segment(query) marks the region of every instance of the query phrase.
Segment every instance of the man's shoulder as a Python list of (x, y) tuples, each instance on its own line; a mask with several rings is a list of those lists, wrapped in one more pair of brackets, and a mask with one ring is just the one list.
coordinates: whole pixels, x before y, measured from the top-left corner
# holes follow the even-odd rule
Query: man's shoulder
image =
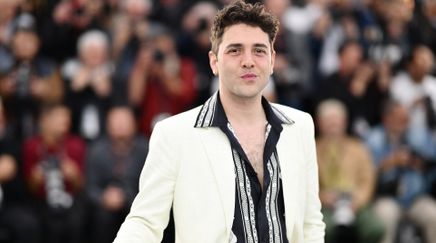
[(424, 80), (423, 84), (428, 87), (431, 88), (435, 88), (436, 86), (436, 77), (431, 75), (427, 75), (424, 79)]
[(90, 153), (91, 152), (99, 152), (108, 151), (108, 150), (110, 147), (110, 142), (108, 137), (104, 136), (92, 142), (88, 145)]
[(365, 143), (371, 148), (379, 148), (383, 147), (383, 144), (387, 141), (386, 138), (386, 133), (384, 128), (380, 125), (369, 130), (367, 134), (364, 138)]
[(194, 128), (195, 122), (199, 113), (201, 106), (200, 106), (193, 108), (184, 112), (174, 115), (158, 122), (159, 126), (164, 128), (167, 129), (174, 129), (178, 130), (181, 129)]
[(275, 103), (271, 103), (271, 105), (274, 111), (277, 112), (281, 113), (294, 123), (298, 123), (298, 122), (310, 120), (312, 119), (310, 114), (304, 111), (294, 108), (284, 105)]
[(413, 84), (413, 81), (411, 77), (408, 73), (404, 71), (400, 71), (399, 73), (395, 75), (392, 79), (392, 83), (391, 84), (392, 86), (407, 85)]

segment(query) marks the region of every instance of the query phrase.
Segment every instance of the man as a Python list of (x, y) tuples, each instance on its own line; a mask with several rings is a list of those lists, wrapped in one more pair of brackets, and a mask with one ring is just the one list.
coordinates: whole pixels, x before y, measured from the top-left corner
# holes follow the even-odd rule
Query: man
[(382, 68), (376, 69), (374, 65), (364, 59), (364, 50), (362, 44), (355, 40), (350, 39), (343, 42), (339, 48), (338, 52), (339, 58), (339, 69), (321, 81), (318, 86), (314, 97), (316, 105), (326, 99), (336, 99), (342, 102), (346, 106), (348, 115), (347, 124), (347, 132), (351, 135), (363, 136), (370, 126), (377, 123), (380, 119), (378, 110), (383, 99), (387, 94), (387, 82), (389, 81), (387, 71)]
[(31, 203), (26, 189), (22, 171), (22, 163), (21, 159), (18, 139), (14, 132), (13, 125), (6, 116), (4, 106), (0, 97), (0, 242), (27, 243), (38, 243), (40, 238), (39, 226), (35, 216), (30, 207)]
[(317, 126), (319, 132), (316, 141), (320, 183), (320, 197), (323, 209), (324, 219), (326, 226), (326, 242), (371, 242), (378, 243), (383, 235), (383, 227), (374, 213), (370, 204), (373, 197), (373, 190), (376, 180), (376, 170), (370, 153), (361, 140), (354, 138), (346, 133), (347, 123), (347, 111), (345, 105), (340, 101), (333, 99), (326, 99), (317, 108), (316, 116)]
[(150, 42), (141, 46), (139, 53), (135, 61), (131, 75), (128, 81), (128, 97), (130, 104), (139, 111), (139, 125), (140, 131), (148, 138), (150, 137), (154, 124), (158, 121), (191, 108), (197, 94), (195, 81), (197, 74), (193, 61), (188, 58), (183, 58), (177, 54), (175, 39), (165, 30), (161, 33), (157, 33)]
[(429, 47), (422, 45), (418, 45), (413, 48), (411, 54), (407, 60), (405, 70), (400, 72), (395, 76), (393, 78), (389, 90), (391, 97), (399, 102), (404, 106), (410, 114), (409, 130), (411, 130), (410, 143), (418, 145), (422, 139), (428, 136), (428, 130), (435, 131), (436, 127), (436, 77), (431, 74), (434, 69), (435, 58), (434, 55)]
[(75, 135), (70, 134), (71, 112), (67, 107), (61, 104), (45, 105), (41, 110), (39, 117), (39, 133), (25, 140), (22, 146), (23, 166), (24, 177), (31, 193), (32, 206), (37, 214), (38, 221), (41, 228), (42, 242), (51, 243), (56, 243), (65, 242), (72, 243), (83, 242), (82, 226), (84, 215), (84, 211), (83, 200), (81, 194), (84, 182), (85, 174), (84, 175), (86, 145), (82, 138)]
[(252, 5), (238, 1), (222, 9), (214, 20), (211, 39), (212, 49), (209, 53), (210, 65), (214, 74), (219, 76), (219, 92), (214, 95), (202, 106), (157, 123), (151, 136), (149, 153), (140, 178), (139, 192), (126, 219), (119, 231), (115, 242), (160, 242), (163, 231), (168, 222), (171, 205), (173, 209), (177, 242), (189, 243), (226, 242), (290, 242), (294, 243), (323, 242), (325, 225), (322, 221), (321, 206), (318, 194), (318, 180), (313, 121), (308, 114), (287, 107), (268, 103), (261, 95), (273, 70), (275, 53), (272, 48), (278, 24), (277, 19), (265, 11), (262, 5)]
[(388, 100), (384, 105), (382, 115), (382, 123), (372, 129), (366, 138), (366, 143), (373, 157), (378, 175), (376, 188), (377, 192), (377, 196), (374, 205), (375, 212), (381, 220), (386, 230), (382, 243), (392, 243), (403, 234), (402, 229), (399, 224), (404, 217), (421, 228), (426, 242), (436, 242), (436, 201), (425, 192), (425, 169), (429, 162), (431, 161), (429, 155), (433, 153), (435, 146), (431, 138), (431, 132), (427, 131), (423, 137), (419, 140), (413, 140), (413, 132), (410, 128), (411, 115), (403, 104), (395, 100)]
[(20, 143), (25, 139), (36, 134), (38, 130), (37, 123), (38, 112), (45, 104), (59, 103), (63, 98), (64, 94), (63, 82), (59, 76), (57, 66), (51, 59), (40, 55), (41, 41), (36, 28), (36, 19), (28, 13), (24, 13), (17, 17), (11, 41), (9, 47), (10, 51), (9, 56), (6, 55), (1, 58), (3, 63), (9, 63), (12, 64), (3, 70), (0, 80), (0, 96), (3, 98), (5, 111), (11, 122), (17, 126), (15, 128), (17, 137)]
[(115, 106), (110, 109), (106, 120), (107, 136), (103, 137), (92, 144), (87, 155), (86, 181), (85, 188), (90, 200), (92, 207), (91, 217), (92, 221), (92, 242), (97, 243), (106, 243), (112, 241), (119, 227), (123, 221), (138, 190), (137, 182), (147, 153), (148, 143), (144, 136), (136, 135), (135, 119), (133, 112), (128, 106)]
[(100, 137), (104, 131), (104, 126), (107, 110), (109, 106), (113, 91), (112, 82), (113, 67), (109, 51), (109, 39), (104, 31), (96, 30), (89, 30), (80, 35), (77, 45), (77, 58), (73, 58), (66, 61), (62, 67), (62, 73), (67, 85), (66, 87), (67, 91), (66, 101), (72, 112), (72, 128), (73, 132), (79, 134), (88, 141), (94, 141)]

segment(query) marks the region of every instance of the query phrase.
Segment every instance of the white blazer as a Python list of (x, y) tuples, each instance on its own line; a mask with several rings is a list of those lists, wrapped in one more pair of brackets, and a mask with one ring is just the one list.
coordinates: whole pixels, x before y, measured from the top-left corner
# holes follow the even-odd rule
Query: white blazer
[[(139, 192), (132, 205), (131, 210), (120, 229), (114, 243), (161, 243), (163, 231), (168, 224), (170, 208), (173, 207), (177, 243), (227, 243), (231, 241), (235, 201), (235, 173), (229, 140), (219, 127), (194, 128), (200, 107), (194, 109), (169, 118), (156, 124), (150, 140), (149, 152), (140, 177)], [(287, 235), (289, 243), (323, 243), (325, 226), (322, 220), (321, 207), (318, 192), (318, 171), (314, 138), (314, 128), (312, 118), (306, 113), (287, 107), (274, 104), (280, 111), (293, 120), (293, 124), (284, 124), (277, 147), (281, 170)]]

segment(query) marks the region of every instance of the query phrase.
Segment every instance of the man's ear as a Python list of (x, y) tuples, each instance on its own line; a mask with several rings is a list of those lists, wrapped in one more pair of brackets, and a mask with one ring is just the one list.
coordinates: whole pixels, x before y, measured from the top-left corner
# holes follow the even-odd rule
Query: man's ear
[(271, 57), (271, 66), (270, 75), (274, 74), (273, 73), (275, 61), (276, 54), (275, 50), (272, 50)]
[(208, 55), (209, 57), (209, 63), (212, 71), (215, 76), (218, 75), (218, 64), (217, 66), (218, 59), (216, 55), (213, 51), (209, 51)]

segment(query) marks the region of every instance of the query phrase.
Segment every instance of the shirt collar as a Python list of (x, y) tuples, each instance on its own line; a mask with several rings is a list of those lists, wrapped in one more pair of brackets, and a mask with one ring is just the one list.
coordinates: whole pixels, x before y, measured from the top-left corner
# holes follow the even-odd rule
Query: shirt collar
[[(219, 97), (219, 90), (207, 100), (203, 105), (198, 114), (194, 127), (198, 128), (227, 126), (228, 120)], [(262, 104), (267, 120), (273, 128), (281, 127), (282, 124), (286, 124), (290, 125), (296, 123), (275, 106), (270, 104), (263, 96), (262, 98)]]

